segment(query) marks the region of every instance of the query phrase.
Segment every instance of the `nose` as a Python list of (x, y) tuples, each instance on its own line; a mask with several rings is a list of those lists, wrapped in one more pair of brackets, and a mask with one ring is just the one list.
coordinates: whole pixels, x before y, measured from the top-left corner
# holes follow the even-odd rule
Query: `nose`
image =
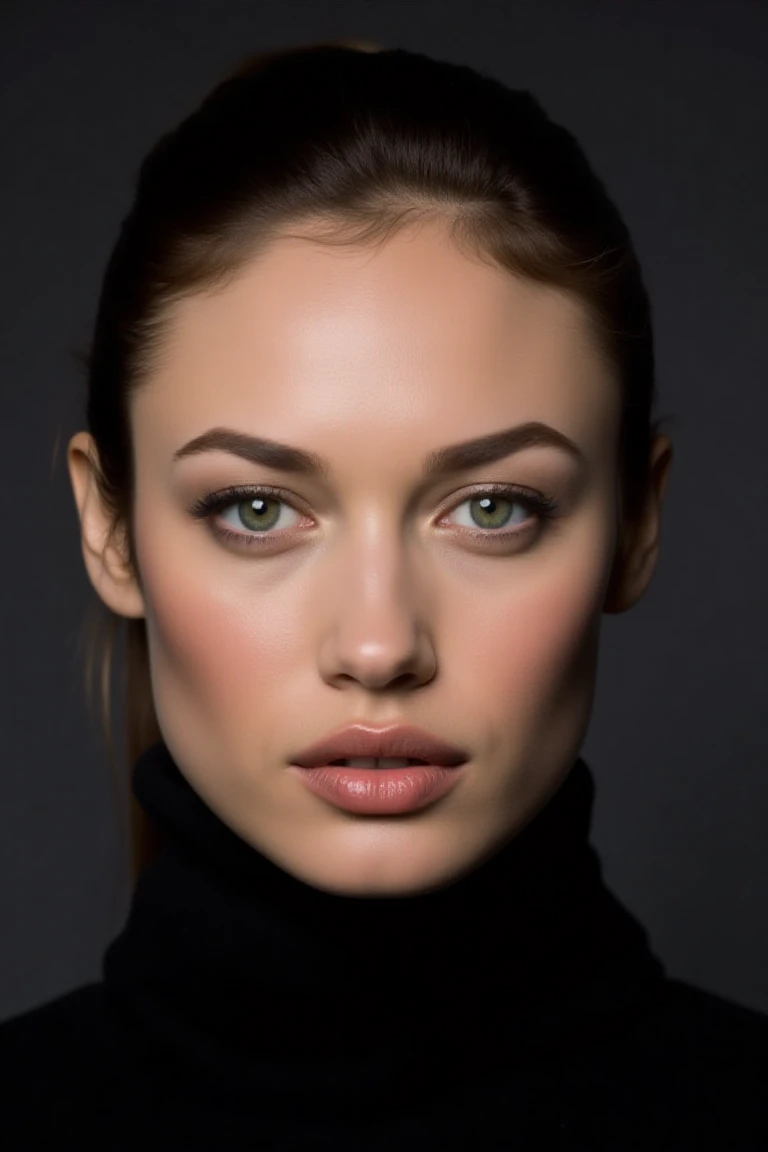
[(324, 622), (326, 629), (320, 652), (320, 672), (326, 682), (338, 688), (353, 682), (369, 690), (412, 689), (429, 682), (436, 673), (436, 653), (426, 615), (428, 598), (426, 589), (418, 587), (410, 567), (403, 558), (401, 550), (389, 548), (385, 557), (382, 549), (372, 549), (366, 559), (348, 556), (344, 564), (345, 575), (336, 582), (330, 613)]

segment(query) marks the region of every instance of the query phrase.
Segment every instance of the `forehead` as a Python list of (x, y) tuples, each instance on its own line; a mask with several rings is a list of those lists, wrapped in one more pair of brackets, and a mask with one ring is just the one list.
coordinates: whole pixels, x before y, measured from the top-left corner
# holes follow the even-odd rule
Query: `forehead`
[(369, 431), (376, 435), (420, 432), (429, 446), (484, 433), (520, 420), (544, 420), (588, 447), (612, 435), (619, 408), (618, 387), (594, 347), (582, 306), (556, 289), (526, 281), (458, 250), (443, 226), (431, 224), (398, 232), (380, 247), (330, 247), (308, 239), (278, 238), (221, 291), (181, 299), (169, 314), (162, 361), (135, 399), (136, 437), (150, 427), (155, 438), (169, 437), (168, 451), (214, 425), (225, 425), (310, 446), (317, 436)]

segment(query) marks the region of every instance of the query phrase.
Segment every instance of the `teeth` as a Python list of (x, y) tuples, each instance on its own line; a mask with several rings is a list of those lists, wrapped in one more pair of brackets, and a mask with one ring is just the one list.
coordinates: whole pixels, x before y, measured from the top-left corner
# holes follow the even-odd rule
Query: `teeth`
[(380, 769), (393, 769), (407, 767), (412, 761), (407, 758), (381, 758), (359, 757), (343, 759), (334, 763), (357, 768)]

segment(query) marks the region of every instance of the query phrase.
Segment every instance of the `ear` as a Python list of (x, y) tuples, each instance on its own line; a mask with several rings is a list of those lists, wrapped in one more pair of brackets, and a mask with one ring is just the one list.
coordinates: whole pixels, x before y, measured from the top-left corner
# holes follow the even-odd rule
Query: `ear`
[(92, 436), (87, 432), (79, 431), (69, 440), (67, 463), (81, 527), (81, 543), (85, 565), (92, 584), (101, 599), (114, 613), (136, 619), (145, 615), (144, 599), (136, 576), (130, 566), (125, 532), (121, 529), (113, 530), (112, 515), (102, 499), (96, 479), (98, 455)]
[(639, 519), (626, 528), (618, 549), (603, 608), (606, 614), (618, 614), (631, 608), (642, 598), (653, 578), (659, 555), (661, 524), (661, 507), (669, 479), (674, 450), (670, 439), (665, 436), (655, 436), (651, 450), (651, 481), (645, 507)]

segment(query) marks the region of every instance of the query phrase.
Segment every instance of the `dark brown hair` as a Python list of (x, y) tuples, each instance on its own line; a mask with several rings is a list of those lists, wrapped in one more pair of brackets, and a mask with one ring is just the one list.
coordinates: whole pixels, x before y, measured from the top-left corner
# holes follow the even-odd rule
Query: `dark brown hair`
[[(661, 422), (651, 419), (656, 395), (650, 302), (627, 227), (572, 134), (552, 121), (530, 92), (513, 89), (470, 68), (407, 51), (346, 42), (314, 45), (250, 56), (176, 128), (158, 140), (141, 165), (135, 197), (106, 267), (87, 365), (86, 422), (98, 452), (99, 485), (140, 583), (132, 530), (133, 461), (128, 397), (151, 373), (162, 350), (168, 305), (190, 294), (223, 286), (278, 235), (301, 235), (295, 229), (311, 225), (312, 239), (329, 244), (381, 244), (400, 227), (431, 218), (446, 222), (457, 245), (520, 276), (565, 290), (583, 305), (598, 352), (610, 366), (622, 393), (623, 413), (620, 435), (620, 528), (641, 512), (650, 483), (649, 449)], [(114, 767), (113, 729), (109, 706), (115, 645), (121, 628), (125, 642), (121, 691), (124, 700), (128, 767), (160, 734), (152, 699), (144, 619), (121, 620), (100, 604), (98, 630), (89, 647), (88, 684), (99, 667), (103, 717)], [(156, 831), (131, 797), (134, 877), (157, 850)]]

